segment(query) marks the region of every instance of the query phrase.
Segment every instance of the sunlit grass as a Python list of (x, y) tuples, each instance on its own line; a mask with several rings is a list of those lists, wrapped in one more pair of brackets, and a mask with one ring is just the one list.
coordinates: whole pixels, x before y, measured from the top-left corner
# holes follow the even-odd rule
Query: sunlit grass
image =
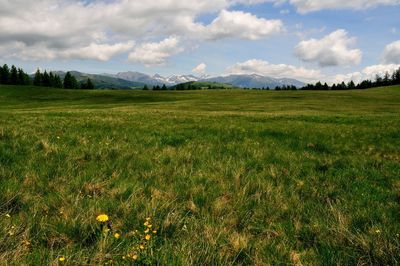
[(275, 265), (279, 264), (310, 265), (392, 265), (400, 263), (400, 180), (400, 88), (396, 87), (359, 91), (323, 92), (273, 92), (227, 91), (164, 92), (72, 91), (10, 87), (0, 87), (0, 264), (19, 265), (128, 265), (132, 264), (191, 265)]

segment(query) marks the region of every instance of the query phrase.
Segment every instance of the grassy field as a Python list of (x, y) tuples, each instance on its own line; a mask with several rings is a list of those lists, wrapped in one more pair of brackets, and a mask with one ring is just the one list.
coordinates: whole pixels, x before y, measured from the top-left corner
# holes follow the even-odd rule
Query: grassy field
[[(362, 91), (303, 92), (245, 91), (236, 90), (220, 91), (160, 92), (130, 91), (72, 91), (2, 86), (0, 92), (0, 265), (214, 265), (400, 265), (400, 87), (381, 88)], [(105, 213), (109, 220), (102, 222), (95, 218)]]

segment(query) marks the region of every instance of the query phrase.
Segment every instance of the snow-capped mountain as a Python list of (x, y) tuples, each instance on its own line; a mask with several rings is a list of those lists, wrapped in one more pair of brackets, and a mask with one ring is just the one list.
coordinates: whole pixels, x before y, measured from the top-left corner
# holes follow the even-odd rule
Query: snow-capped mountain
[(170, 86), (175, 85), (180, 83), (184, 83), (192, 81), (197, 81), (200, 79), (199, 78), (192, 75), (174, 75), (166, 77), (164, 77), (158, 74), (156, 74), (153, 76), (138, 72), (122, 72), (111, 76), (118, 78), (134, 82), (139, 82), (154, 86), (158, 85), (161, 86), (165, 84), (165, 85)]
[(256, 74), (247, 75), (245, 74), (238, 74), (234, 75), (213, 77), (211, 78), (207, 76), (197, 77), (193, 75), (174, 75), (166, 77), (156, 74), (153, 76), (137, 72), (122, 72), (114, 75), (114, 77), (127, 80), (133, 82), (138, 82), (147, 84), (153, 86), (159, 85), (160, 86), (164, 85), (170, 86), (195, 81), (202, 81), (215, 82), (227, 84), (230, 84), (237, 87), (256, 88), (274, 88), (278, 86), (282, 86), (293, 85), (297, 87), (301, 87), (305, 85), (304, 83), (294, 79), (283, 78), (279, 79), (269, 77)]

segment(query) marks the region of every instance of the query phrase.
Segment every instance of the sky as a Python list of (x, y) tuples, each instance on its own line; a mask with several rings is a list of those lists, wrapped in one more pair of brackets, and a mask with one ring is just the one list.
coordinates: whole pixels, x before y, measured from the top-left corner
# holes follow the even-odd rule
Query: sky
[(400, 0), (184, 0), (100, 0), (96, 1), (60, 0), (0, 0), (0, 63), (14, 64), (32, 73), (38, 68), (50, 70), (74, 70), (90, 73), (115, 73), (129, 71), (137, 71), (153, 75), (157, 73), (165, 76), (183, 74), (204, 75), (257, 74), (278, 78), (292, 78), (309, 83), (321, 80), (329, 83), (353, 80), (357, 82), (367, 78), (372, 79), (377, 74), (383, 75), (387, 71), (391, 72), (400, 66)]

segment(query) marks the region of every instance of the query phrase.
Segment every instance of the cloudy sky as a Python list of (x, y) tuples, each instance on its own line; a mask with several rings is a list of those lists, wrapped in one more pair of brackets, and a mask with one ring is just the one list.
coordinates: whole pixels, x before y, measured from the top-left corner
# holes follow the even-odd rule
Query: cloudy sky
[(75, 70), (92, 73), (115, 73), (125, 71), (137, 71), (153, 74), (171, 75), (175, 74), (216, 75), (236, 73), (254, 73), (277, 77), (295, 78), (307, 82), (321, 80), (329, 82), (353, 79), (358, 80), (400, 67), (400, 0), (184, 0), (100, 0), (96, 1), (82, 0), (0, 0), (0, 61), (20, 66), (32, 73), (37, 67), (53, 70)]

